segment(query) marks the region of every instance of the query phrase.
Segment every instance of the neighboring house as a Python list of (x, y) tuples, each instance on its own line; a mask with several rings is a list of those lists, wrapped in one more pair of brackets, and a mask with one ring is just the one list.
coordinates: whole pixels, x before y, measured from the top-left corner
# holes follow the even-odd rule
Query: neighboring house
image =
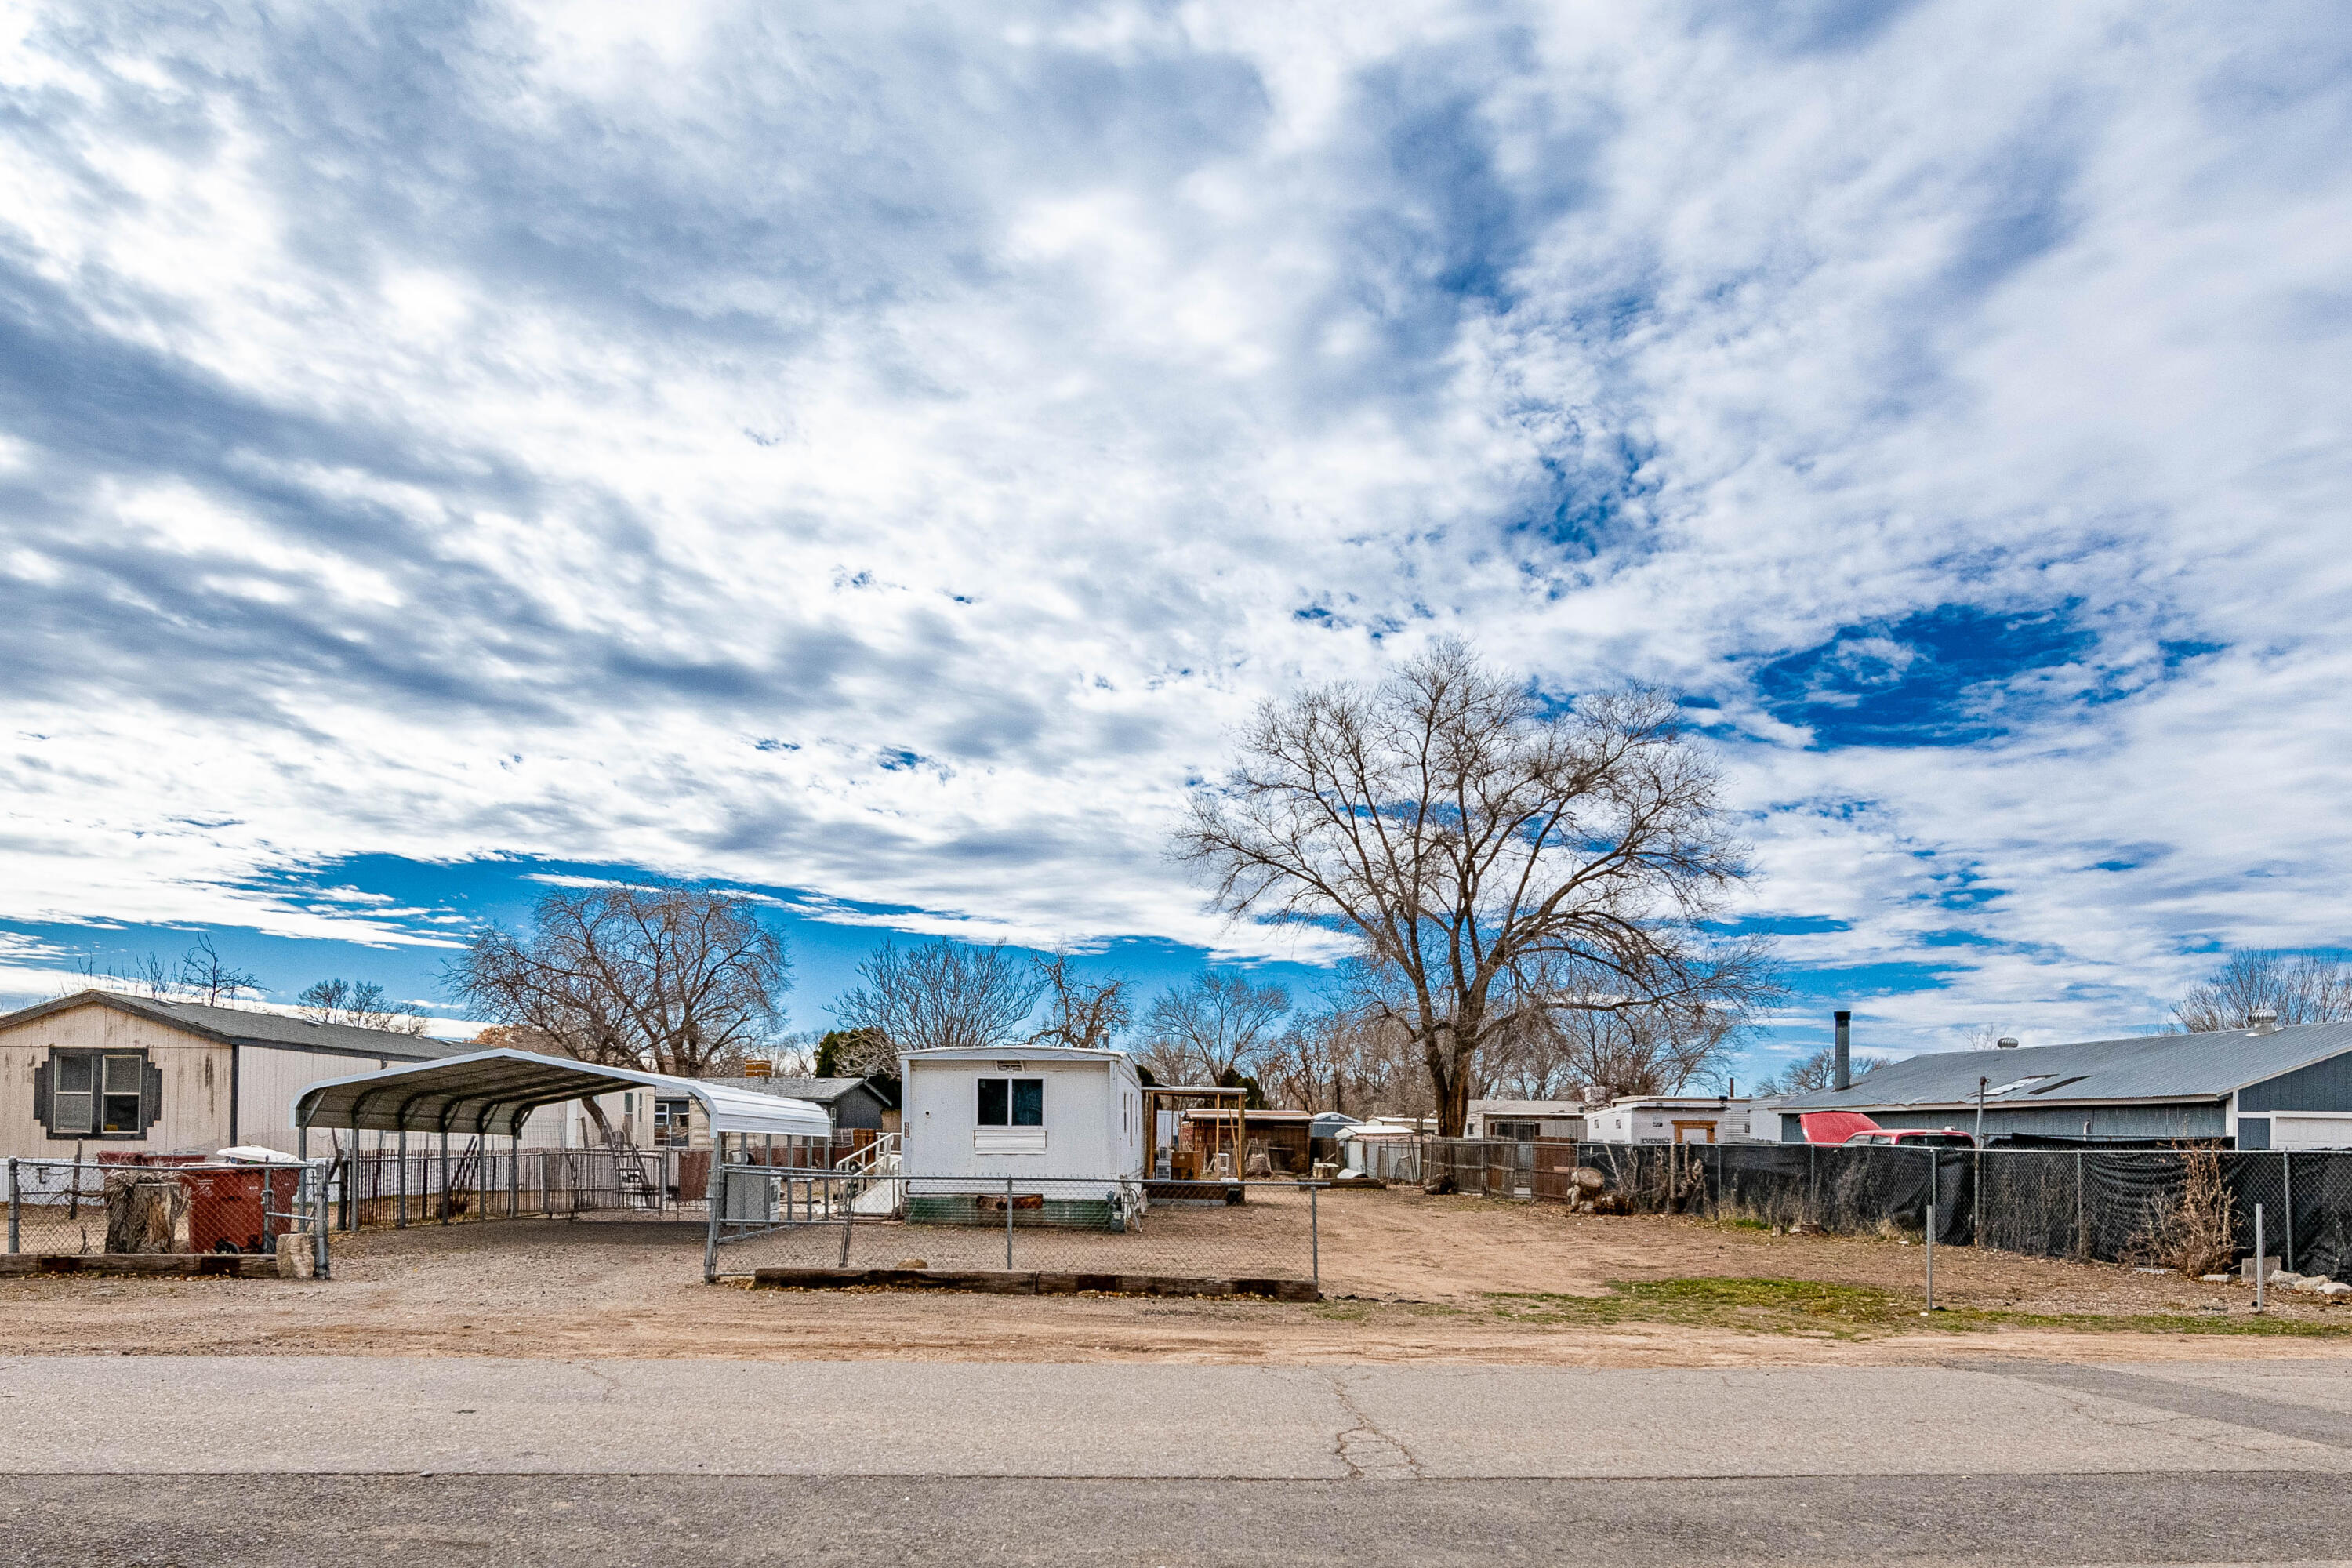
[(2241, 1149), (2352, 1147), (2352, 1024), (2339, 1023), (2130, 1037), (2063, 1045), (1920, 1055), (1877, 1068), (1845, 1089), (1793, 1095), (1779, 1105), (1780, 1139), (1801, 1142), (1801, 1114), (1819, 1110), (1859, 1110), (1886, 1128), (1952, 1126), (1974, 1133), (1981, 1086), (1986, 1138), (2023, 1137), (2090, 1142), (2189, 1139), (2225, 1141)]
[(293, 1016), (89, 990), (0, 1016), (0, 1155), (58, 1159), (110, 1150), (208, 1152), (241, 1143), (294, 1152), (291, 1101), (309, 1084), (381, 1068), (464, 1054), (469, 1046), (390, 1031), (316, 1023)]
[(1586, 1129), (1585, 1109), (1581, 1101), (1473, 1100), (1467, 1105), (1465, 1135), (1469, 1138), (1527, 1141), (1537, 1139), (1582, 1139)]
[(1605, 1108), (1587, 1110), (1585, 1138), (1590, 1142), (1621, 1143), (1716, 1143), (1747, 1140), (1749, 1135), (1749, 1103), (1744, 1100), (1718, 1097), (1669, 1096), (1631, 1096), (1615, 1099)]
[[(897, 1108), (881, 1088), (863, 1078), (709, 1077), (694, 1080), (814, 1103), (826, 1110), (838, 1143), (844, 1136), (896, 1130)], [(708, 1148), (709, 1141), (703, 1113), (692, 1098), (646, 1094), (601, 1097), (598, 1101), (617, 1131), (625, 1123), (635, 1142), (648, 1148)], [(583, 1110), (572, 1110), (568, 1140), (577, 1142), (595, 1142)]]

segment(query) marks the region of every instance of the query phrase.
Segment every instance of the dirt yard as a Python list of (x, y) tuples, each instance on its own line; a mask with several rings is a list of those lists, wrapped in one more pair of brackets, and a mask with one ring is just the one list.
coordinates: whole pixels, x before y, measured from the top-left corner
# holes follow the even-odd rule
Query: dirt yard
[(702, 1285), (699, 1226), (524, 1221), (336, 1237), (336, 1279), (315, 1283), (70, 1279), (0, 1281), (0, 1353), (396, 1353), (559, 1357), (891, 1358), (982, 1361), (1150, 1360), (1280, 1363), (1407, 1361), (1705, 1366), (1947, 1361), (1983, 1354), (2084, 1359), (2352, 1354), (2352, 1310), (2279, 1293), (2270, 1320), (2252, 1320), (2249, 1290), (2123, 1270), (1939, 1247), (1937, 1293), (1953, 1313), (1920, 1315), (1921, 1248), (1874, 1238), (1782, 1237), (1683, 1218), (1572, 1216), (1556, 1208), (1395, 1191), (1333, 1196), (1323, 1205), (1321, 1305), (1109, 1297), (1014, 1298), (942, 1293), (777, 1291)]

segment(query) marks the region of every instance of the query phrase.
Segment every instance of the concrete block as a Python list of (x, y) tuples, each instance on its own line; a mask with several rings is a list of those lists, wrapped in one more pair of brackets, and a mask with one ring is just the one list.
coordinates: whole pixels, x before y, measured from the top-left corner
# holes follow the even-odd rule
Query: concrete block
[(2251, 1257), (2242, 1261), (2242, 1279), (2249, 1285), (2260, 1280), (2273, 1280), (2280, 1271), (2280, 1258), (2273, 1256), (2258, 1259)]

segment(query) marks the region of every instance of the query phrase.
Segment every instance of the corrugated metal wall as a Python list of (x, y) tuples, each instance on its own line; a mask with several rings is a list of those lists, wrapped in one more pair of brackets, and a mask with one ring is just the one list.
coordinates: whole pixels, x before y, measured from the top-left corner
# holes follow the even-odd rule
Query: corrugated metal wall
[(2352, 1055), (2347, 1053), (2251, 1086), (2239, 1093), (2240, 1112), (2293, 1111), (2296, 1110), (2352, 1111)]
[[(2218, 1102), (2064, 1107), (1986, 1105), (1983, 1126), (1986, 1135), (2019, 1134), (2080, 1139), (2088, 1120), (2094, 1138), (2219, 1138), (2227, 1132), (2224, 1107)], [(1874, 1121), (1888, 1128), (1954, 1128), (1972, 1133), (1976, 1125), (1974, 1109), (1960, 1111), (1892, 1110), (1869, 1112)]]

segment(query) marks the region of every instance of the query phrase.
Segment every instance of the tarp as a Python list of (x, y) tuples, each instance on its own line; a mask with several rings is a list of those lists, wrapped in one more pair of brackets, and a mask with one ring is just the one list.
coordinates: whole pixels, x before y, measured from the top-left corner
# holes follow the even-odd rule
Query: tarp
[(618, 1090), (645, 1089), (663, 1097), (696, 1100), (715, 1132), (828, 1138), (833, 1129), (827, 1112), (814, 1103), (729, 1085), (507, 1049), (498, 1049), (318, 1082), (298, 1095), (291, 1110), (293, 1127), (518, 1135), (524, 1120), (535, 1109)]

